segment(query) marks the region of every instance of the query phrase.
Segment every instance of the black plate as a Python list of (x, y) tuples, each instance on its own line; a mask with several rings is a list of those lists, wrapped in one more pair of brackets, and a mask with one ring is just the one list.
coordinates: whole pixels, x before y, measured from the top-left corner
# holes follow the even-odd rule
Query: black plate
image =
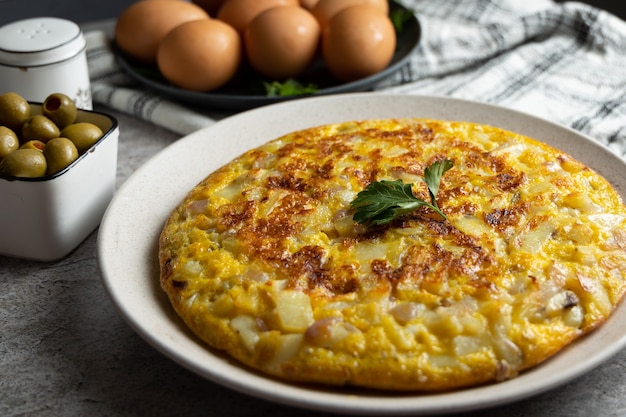
[[(122, 69), (138, 82), (149, 89), (156, 91), (169, 98), (185, 103), (205, 107), (227, 110), (244, 110), (304, 96), (278, 97), (270, 97), (265, 94), (264, 80), (245, 64), (228, 84), (211, 92), (197, 92), (186, 90), (173, 86), (161, 75), (156, 67), (137, 64), (123, 55), (118, 49), (114, 48), (117, 60)], [(297, 79), (303, 85), (314, 84), (318, 87), (317, 91), (310, 95), (324, 95), (368, 90), (377, 83), (388, 77), (398, 70), (407, 62), (411, 54), (419, 44), (421, 30), (417, 19), (414, 15), (402, 25), (402, 29), (397, 34), (397, 46), (391, 62), (384, 70), (371, 76), (351, 82), (343, 83), (334, 78), (327, 70), (321, 58), (316, 59), (310, 70), (305, 74)], [(409, 12), (406, 8), (390, 0), (390, 13), (403, 12)]]

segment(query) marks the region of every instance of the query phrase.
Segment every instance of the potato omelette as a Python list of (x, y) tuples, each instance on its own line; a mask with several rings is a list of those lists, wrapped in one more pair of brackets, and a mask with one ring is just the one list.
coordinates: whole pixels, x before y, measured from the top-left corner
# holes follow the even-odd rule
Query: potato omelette
[[(482, 124), (414, 118), (353, 121), (315, 127), (287, 134), (246, 152), (215, 171), (191, 190), (167, 220), (159, 240), (160, 282), (176, 312), (199, 339), (249, 367), (282, 380), (404, 391), (427, 392), (456, 389), (507, 380), (542, 362), (605, 321), (623, 298), (626, 288), (626, 209), (619, 194), (601, 175), (565, 153), (523, 135)], [(435, 200), (444, 217), (425, 204), (379, 225), (356, 221), (354, 199), (372, 183), (401, 180), (418, 200), (431, 201), (424, 170), (445, 159), (453, 165), (441, 177)]]

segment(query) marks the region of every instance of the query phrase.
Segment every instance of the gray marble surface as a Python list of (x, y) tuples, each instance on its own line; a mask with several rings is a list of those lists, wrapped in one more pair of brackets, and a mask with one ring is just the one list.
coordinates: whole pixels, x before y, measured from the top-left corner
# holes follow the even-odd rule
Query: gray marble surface
[[(118, 313), (102, 287), (96, 260), (97, 229), (77, 249), (60, 261), (45, 263), (0, 257), (0, 416), (132, 416), (234, 416), (311, 417), (321, 413), (304, 409), (289, 407), (250, 397), (215, 384), (181, 367), (149, 345), (130, 328)], [(495, 417), (626, 416), (626, 349), (595, 369), (562, 386), (534, 397), (493, 408), (461, 414), (468, 417)], [(96, 105), (96, 110), (108, 112), (119, 119), (120, 131), (117, 186), (121, 185), (135, 170), (156, 153), (178, 139), (177, 134)]]

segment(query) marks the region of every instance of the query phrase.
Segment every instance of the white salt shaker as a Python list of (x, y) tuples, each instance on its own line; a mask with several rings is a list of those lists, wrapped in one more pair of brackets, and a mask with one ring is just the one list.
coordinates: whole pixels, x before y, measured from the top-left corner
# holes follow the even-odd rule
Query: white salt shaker
[(62, 93), (72, 98), (79, 109), (92, 110), (91, 90), (85, 49), (86, 42), (80, 27), (75, 23), (64, 19), (45, 17), (17, 21), (0, 27), (0, 94), (8, 92), (18, 93), (28, 101), (43, 102), (47, 96), (53, 93)]

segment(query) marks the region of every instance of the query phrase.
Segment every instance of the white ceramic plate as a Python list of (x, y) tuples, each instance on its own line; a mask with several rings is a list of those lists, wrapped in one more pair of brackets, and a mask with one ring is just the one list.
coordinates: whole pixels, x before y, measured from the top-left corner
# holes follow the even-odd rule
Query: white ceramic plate
[(101, 224), (98, 243), (98, 257), (103, 281), (110, 297), (134, 330), (165, 355), (187, 368), (217, 383), (263, 399), (304, 408), (365, 415), (420, 415), (456, 412), (488, 407), (525, 398), (564, 383), (595, 367), (626, 346), (626, 303), (622, 305), (602, 327), (576, 342), (547, 362), (509, 381), (477, 388), (433, 395), (393, 394), (353, 389), (324, 388), (286, 383), (263, 377), (209, 349), (191, 334), (175, 314), (158, 283), (157, 240), (165, 219), (187, 192), (209, 173), (244, 151), (290, 131), (322, 124), (360, 119), (399, 117), (421, 117), (478, 122), (494, 125), (539, 139), (565, 151), (595, 168), (617, 187), (623, 196), (626, 189), (626, 164), (595, 142), (569, 129), (517, 112), (490, 105), (444, 98), (366, 93), (349, 94), (298, 100), (259, 108), (229, 118), (177, 141), (145, 164), (122, 186), (110, 205)]

